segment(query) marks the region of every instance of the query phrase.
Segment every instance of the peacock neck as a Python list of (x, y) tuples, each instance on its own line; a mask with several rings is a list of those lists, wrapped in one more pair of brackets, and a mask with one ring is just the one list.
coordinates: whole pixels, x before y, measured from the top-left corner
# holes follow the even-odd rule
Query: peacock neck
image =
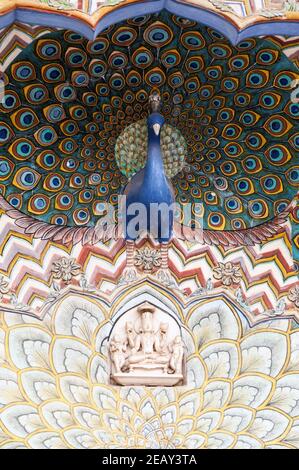
[(144, 178), (144, 183), (149, 183), (157, 185), (160, 182), (164, 182), (166, 178), (165, 177), (163, 162), (162, 157), (162, 153), (160, 143), (160, 132), (158, 137), (153, 130), (153, 129), (148, 126), (148, 151), (147, 162), (145, 167)]

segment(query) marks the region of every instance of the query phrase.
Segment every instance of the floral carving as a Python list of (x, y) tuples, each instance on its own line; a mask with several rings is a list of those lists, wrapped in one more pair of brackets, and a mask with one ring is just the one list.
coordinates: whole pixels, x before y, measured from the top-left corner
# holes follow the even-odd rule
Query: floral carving
[(298, 285), (290, 289), (288, 297), (288, 299), (294, 303), (296, 307), (298, 307), (299, 309), (299, 287)]
[(139, 267), (145, 271), (150, 272), (155, 268), (161, 266), (162, 261), (161, 254), (160, 250), (157, 250), (146, 247), (147, 248), (136, 250), (135, 259), (135, 266)]
[(7, 294), (9, 292), (8, 283), (5, 279), (4, 276), (1, 275), (0, 278), (0, 301), (3, 297), (3, 295)]
[(72, 258), (63, 257), (53, 263), (52, 270), (51, 270), (55, 279), (60, 279), (66, 283), (67, 284), (69, 284), (73, 278), (79, 274), (80, 274), (81, 270), (81, 266), (77, 264), (76, 263), (76, 259)]
[(239, 284), (241, 280), (242, 276), (242, 274), (240, 268), (238, 264), (234, 264), (230, 262), (226, 262), (228, 263), (219, 263), (219, 265), (213, 269), (213, 274), (215, 279), (220, 280), (221, 280), (222, 284), (226, 286), (230, 286), (233, 284)]
[(54, 7), (52, 8), (63, 10), (76, 9), (73, 4), (73, 3), (75, 3), (70, 0), (40, 0), (40, 3), (42, 3), (46, 4), (50, 7)]
[(217, 9), (224, 12), (235, 13), (233, 9), (230, 5), (228, 5), (222, 0), (209, 0), (210, 3)]

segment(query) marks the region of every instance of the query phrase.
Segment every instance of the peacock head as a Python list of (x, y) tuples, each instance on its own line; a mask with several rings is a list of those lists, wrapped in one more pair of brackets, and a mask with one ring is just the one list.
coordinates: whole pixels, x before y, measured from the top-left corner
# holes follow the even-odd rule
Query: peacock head
[(153, 130), (156, 136), (159, 136), (161, 129), (164, 124), (165, 121), (163, 116), (159, 113), (158, 112), (154, 112), (149, 115), (147, 123), (148, 123), (148, 128), (149, 130)]

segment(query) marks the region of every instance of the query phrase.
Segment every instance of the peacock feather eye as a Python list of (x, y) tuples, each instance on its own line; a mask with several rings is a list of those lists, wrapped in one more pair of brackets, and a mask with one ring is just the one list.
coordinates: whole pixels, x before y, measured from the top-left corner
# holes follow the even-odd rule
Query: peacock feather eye
[(83, 208), (81, 209), (75, 209), (73, 213), (73, 218), (77, 226), (78, 225), (85, 225), (89, 222), (90, 216), (89, 210), (87, 208)]
[(223, 229), (225, 226), (225, 219), (223, 215), (219, 212), (211, 212), (208, 217), (208, 222), (209, 228), (211, 228), (215, 230), (223, 230)]
[(76, 173), (72, 175), (69, 181), (70, 187), (75, 188), (80, 188), (84, 187), (85, 182), (85, 178), (80, 175), (82, 174)]
[(35, 132), (34, 136), (36, 140), (37, 144), (41, 145), (42, 146), (49, 146), (56, 142), (58, 138), (57, 134), (55, 130), (52, 126), (42, 126), (39, 130)]
[(290, 137), (289, 142), (292, 147), (296, 150), (299, 150), (299, 134), (298, 132), (294, 134)]
[(288, 148), (281, 144), (277, 144), (272, 146), (271, 146), (265, 151), (265, 155), (266, 157), (272, 165), (277, 166), (281, 166), (286, 164), (292, 157), (292, 156)]
[(241, 92), (242, 93), (236, 93), (234, 96), (234, 102), (236, 106), (243, 107), (247, 107), (250, 103), (252, 98), (250, 94)]
[(225, 139), (229, 140), (233, 140), (237, 139), (241, 136), (242, 132), (242, 127), (236, 124), (227, 124), (224, 128), (222, 132), (222, 137)]
[(43, 110), (44, 115), (47, 120), (48, 121), (52, 123), (57, 123), (61, 121), (66, 117), (64, 109), (61, 105), (48, 105), (50, 106), (46, 106)]
[(273, 82), (273, 86), (281, 90), (292, 90), (294, 81), (295, 80), (297, 79), (297, 75), (293, 72), (287, 71), (282, 71), (278, 73), (277, 73)]
[(266, 143), (266, 139), (261, 133), (255, 132), (251, 132), (253, 133), (248, 134), (245, 140), (245, 142), (247, 146), (250, 150), (258, 150), (262, 148), (265, 144)]
[(246, 76), (246, 85), (250, 88), (260, 88), (265, 87), (265, 86), (269, 80), (269, 71), (260, 69), (256, 69), (248, 72)]
[(252, 38), (251, 38), (240, 42), (236, 47), (237, 50), (242, 51), (248, 51), (252, 49), (256, 46), (256, 40)]
[(6, 198), (8, 202), (12, 207), (16, 209), (20, 209), (21, 208), (23, 203), (23, 199), (22, 194), (20, 194), (12, 192), (12, 193), (6, 196)]
[(73, 195), (66, 192), (61, 192), (56, 196), (55, 201), (55, 208), (59, 210), (60, 211), (64, 211), (68, 210), (72, 208), (74, 202), (74, 198)]
[(267, 203), (262, 199), (255, 199), (251, 201), (250, 201), (248, 206), (248, 210), (250, 214), (253, 218), (262, 219), (268, 217), (269, 212), (269, 208)]
[[(89, 74), (84, 71), (79, 70), (81, 71), (73, 71), (71, 77), (71, 84), (76, 87), (87, 87), (89, 84), (90, 79)], [(92, 68), (93, 64), (98, 62), (99, 61), (95, 60), (90, 63), (89, 70), (90, 75), (93, 75), (93, 70)], [(97, 76), (101, 76), (105, 74), (103, 73), (104, 74), (96, 75)]]
[(80, 34), (76, 32), (70, 31), (66, 31), (64, 34), (64, 38), (66, 42), (73, 44), (82, 44), (84, 41), (84, 37)]
[(74, 101), (76, 97), (76, 90), (72, 86), (65, 84), (59, 84), (61, 85), (57, 85), (54, 89), (54, 92), (57, 100), (60, 102), (65, 103)]
[(109, 42), (107, 38), (101, 37), (102, 38), (97, 38), (96, 40), (88, 42), (86, 47), (89, 54), (94, 55), (96, 56), (105, 54), (105, 53), (109, 47)]
[(231, 93), (237, 90), (239, 86), (239, 79), (235, 77), (230, 77), (226, 78), (223, 78), (221, 82), (221, 87), (223, 91), (223, 92), (230, 93)]
[(60, 59), (62, 50), (61, 49), (61, 44), (57, 41), (55, 40), (41, 39), (37, 41), (36, 48), (36, 54), (43, 60), (50, 61), (58, 59)]
[(220, 166), (222, 173), (226, 176), (231, 176), (237, 173), (237, 169), (235, 163), (231, 161), (226, 161), (220, 164), (222, 165)]
[(87, 115), (86, 109), (81, 105), (74, 105), (76, 106), (71, 106), (69, 109), (70, 116), (75, 120), (83, 120)]
[(187, 49), (192, 51), (199, 50), (204, 48), (206, 44), (206, 42), (202, 34), (198, 32), (184, 32), (181, 37), (181, 42), (183, 46)]
[(250, 155), (243, 160), (242, 164), (244, 171), (250, 174), (254, 174), (260, 172), (263, 168), (262, 164), (260, 159), (254, 155)]
[(144, 25), (147, 23), (151, 16), (149, 15), (140, 15), (133, 18), (127, 20), (128, 25), (137, 26), (139, 27)]
[(83, 67), (86, 63), (87, 59), (87, 55), (86, 52), (81, 49), (75, 47), (72, 47), (68, 48), (65, 54), (65, 58), (68, 66), (72, 68), (72, 67), (76, 67), (80, 66)]
[(67, 225), (68, 221), (68, 217), (66, 215), (62, 214), (60, 215), (55, 215), (51, 217), (50, 222), (51, 224), (60, 226)]
[(253, 193), (254, 193), (254, 187), (251, 179), (250, 179), (246, 177), (242, 177), (244, 178), (239, 178), (234, 182), (236, 190), (238, 194), (243, 196), (245, 195), (249, 195)]
[(13, 111), (18, 108), (21, 104), (19, 97), (17, 93), (11, 90), (7, 91), (6, 91), (5, 95), (2, 98), (0, 104), (0, 108), (1, 112), (6, 113)]
[(22, 190), (31, 190), (37, 186), (41, 177), (41, 175), (36, 171), (27, 166), (28, 167), (24, 166), (16, 171), (12, 183), (13, 185)]
[(146, 28), (143, 35), (144, 40), (149, 44), (154, 47), (160, 48), (168, 44), (172, 41), (173, 37), (173, 33), (171, 29), (164, 23), (157, 21)]
[(229, 68), (233, 71), (239, 72), (240, 71), (245, 70), (248, 66), (250, 62), (250, 56), (247, 54), (239, 54), (234, 56), (229, 59)]
[(43, 194), (36, 194), (31, 197), (28, 202), (28, 210), (33, 214), (40, 215), (45, 214), (48, 210), (50, 206), (50, 198), (47, 196)]
[(11, 160), (5, 157), (1, 156), (0, 159), (0, 181), (3, 181), (9, 179), (12, 174), (14, 170), (15, 166), (13, 162), (11, 162)]
[(47, 191), (52, 192), (56, 192), (61, 191), (65, 183), (65, 179), (58, 173), (55, 173), (48, 175), (45, 179), (43, 183), (43, 188)]
[(290, 184), (295, 187), (298, 188), (299, 182), (299, 166), (294, 166), (296, 167), (293, 167), (287, 171), (286, 176), (289, 183)]
[(265, 66), (270, 65), (276, 63), (279, 57), (279, 51), (272, 49), (263, 49), (258, 52), (256, 56), (256, 60), (257, 64)]
[(224, 108), (217, 112), (217, 120), (219, 121), (228, 122), (232, 122), (232, 121), (234, 117), (235, 113), (234, 109), (230, 108)]
[(110, 55), (108, 59), (108, 63), (110, 67), (119, 70), (123, 69), (127, 66), (128, 62), (128, 58), (126, 54), (122, 52), (118, 51), (113, 51)]
[(145, 82), (150, 86), (155, 86), (159, 87), (163, 85), (164, 84), (166, 80), (166, 76), (165, 74), (160, 67), (156, 67), (156, 68), (150, 70), (146, 73), (145, 78)]
[(232, 51), (230, 47), (221, 43), (215, 43), (208, 46), (208, 49), (211, 55), (214, 59), (227, 59), (232, 55)]
[(276, 194), (282, 192), (283, 188), (282, 182), (279, 176), (275, 175), (266, 175), (262, 177), (261, 176), (260, 183), (263, 189), (266, 194)]
[(112, 42), (117, 46), (130, 46), (136, 40), (137, 34), (136, 30), (134, 28), (130, 27), (119, 27), (116, 31), (112, 36)]
[(207, 76), (208, 79), (213, 80), (218, 80), (222, 77), (223, 71), (221, 66), (220, 66), (214, 65), (216, 66), (211, 66), (206, 68), (205, 72)]
[(21, 62), (13, 63), (11, 67), (11, 72), (13, 79), (17, 81), (18, 82), (27, 82), (35, 79), (36, 77), (35, 69), (32, 63), (27, 61), (19, 61)]
[(46, 170), (51, 170), (55, 168), (59, 163), (59, 159), (57, 155), (53, 151), (49, 150), (45, 150), (41, 152), (40, 152), (37, 157), (36, 159), (36, 163), (42, 168)]
[(195, 73), (199, 72), (203, 70), (205, 66), (204, 57), (203, 57), (199, 55), (193, 55), (187, 59), (185, 63), (185, 67), (188, 73)]
[(228, 213), (233, 214), (242, 213), (244, 209), (240, 198), (236, 196), (232, 196), (234, 197), (230, 197), (225, 200), (225, 207)]
[(9, 142), (14, 137), (14, 133), (10, 126), (4, 122), (0, 122), (0, 146), (1, 146)]
[(279, 115), (272, 115), (272, 116), (268, 118), (266, 122), (264, 123), (264, 127), (266, 130), (271, 136), (280, 137), (289, 132), (289, 131), (292, 127), (292, 124), (285, 118)]
[(253, 111), (244, 111), (240, 116), (239, 121), (244, 125), (242, 126), (249, 127), (256, 125), (261, 116), (257, 113)]
[(63, 66), (57, 63), (58, 64), (49, 64), (42, 66), (41, 71), (42, 77), (45, 82), (50, 84), (53, 83), (57, 83), (65, 80), (65, 72)]
[(111, 88), (118, 91), (124, 88), (125, 84), (125, 80), (123, 76), (121, 74), (117, 73), (116, 73), (112, 75), (109, 80), (109, 84)]
[(206, 204), (211, 205), (218, 205), (219, 201), (219, 199), (216, 193), (210, 191), (206, 191), (204, 194), (204, 200)]
[(59, 147), (60, 151), (66, 154), (72, 154), (77, 150), (78, 146), (78, 145), (75, 139), (71, 138), (65, 138), (60, 142)]
[(284, 112), (292, 118), (297, 119), (299, 118), (299, 104), (297, 103), (287, 103), (287, 104), (284, 109)]

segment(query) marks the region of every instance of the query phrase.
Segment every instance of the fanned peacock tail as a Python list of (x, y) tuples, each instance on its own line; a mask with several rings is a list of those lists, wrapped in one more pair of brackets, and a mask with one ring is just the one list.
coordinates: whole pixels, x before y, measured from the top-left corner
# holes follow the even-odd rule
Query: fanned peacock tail
[(270, 220), (286, 208), (298, 190), (299, 170), (295, 160), (298, 156), (299, 136), (297, 125), (299, 106), (290, 101), (292, 82), (298, 75), (298, 71), (273, 41), (261, 39), (246, 39), (234, 47), (218, 32), (197, 23), (165, 13), (140, 17), (107, 28), (93, 42), (72, 31), (59, 31), (37, 39), (16, 58), (5, 75), (6, 91), (1, 109), (0, 138), (0, 189), (7, 202), (18, 211), (41, 222), (55, 225), (73, 227), (93, 227), (98, 220), (99, 208), (104, 201), (116, 204), (119, 193), (129, 177), (144, 165), (146, 153), (146, 126), (144, 120), (148, 112), (148, 98), (153, 88), (159, 88), (163, 103), (162, 110), (166, 123), (162, 143), (166, 171), (172, 176), (178, 202), (183, 204), (189, 201), (204, 202), (204, 229), (233, 230), (251, 228)]

